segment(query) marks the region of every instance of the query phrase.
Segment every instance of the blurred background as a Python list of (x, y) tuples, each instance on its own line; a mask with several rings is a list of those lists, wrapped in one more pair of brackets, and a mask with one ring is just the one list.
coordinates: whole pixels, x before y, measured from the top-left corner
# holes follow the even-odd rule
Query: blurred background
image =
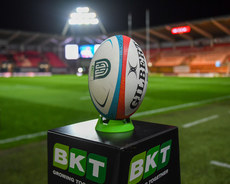
[(121, 34), (129, 36), (137, 42), (144, 51), (149, 71), (149, 80), (147, 92), (142, 105), (132, 118), (145, 121), (178, 126), (179, 130), (180, 146), (181, 172), (182, 183), (191, 184), (198, 184), (230, 183), (230, 84), (230, 2), (221, 0), (209, 2), (203, 1), (135, 1), (114, 1), (96, 0), (92, 1), (64, 0), (48, 0), (34, 1), (22, 0), (1, 3), (0, 10), (0, 164), (0, 180), (2, 184), (15, 183), (29, 184), (34, 183), (47, 183), (47, 147), (46, 138), (47, 130), (70, 124), (97, 118), (98, 114), (91, 101), (88, 90), (88, 70), (91, 59), (102, 42), (111, 36)]

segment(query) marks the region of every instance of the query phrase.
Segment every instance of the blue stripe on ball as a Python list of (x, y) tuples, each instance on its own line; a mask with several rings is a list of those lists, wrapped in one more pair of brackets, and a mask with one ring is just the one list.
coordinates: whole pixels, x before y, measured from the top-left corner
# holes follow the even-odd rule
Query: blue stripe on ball
[(120, 88), (121, 79), (122, 69), (123, 50), (123, 39), (122, 35), (117, 35), (116, 37), (118, 41), (119, 47), (119, 68), (117, 82), (113, 98), (109, 111), (107, 117), (110, 119), (116, 119), (117, 110), (119, 98)]

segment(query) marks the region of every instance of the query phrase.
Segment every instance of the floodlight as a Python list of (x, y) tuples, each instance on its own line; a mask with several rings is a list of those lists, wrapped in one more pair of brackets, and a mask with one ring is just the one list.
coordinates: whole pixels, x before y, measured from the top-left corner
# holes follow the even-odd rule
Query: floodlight
[(70, 18), (75, 19), (91, 19), (96, 18), (96, 13), (93, 12), (89, 13), (80, 13), (74, 12), (70, 14)]
[(68, 21), (70, 25), (82, 24), (81, 23), (79, 20), (75, 19), (69, 19), (69, 21)]
[(70, 18), (68, 22), (69, 22), (70, 25), (83, 25), (81, 24), (85, 25), (92, 24), (98, 24), (100, 19), (96, 18), (96, 13), (94, 12), (90, 12), (85, 10), (86, 8), (85, 6), (84, 8), (83, 8), (78, 9), (77, 7), (77, 12), (74, 12), (70, 14)]
[(70, 14), (70, 18), (76, 18), (78, 14), (79, 13), (73, 12)]
[(89, 8), (87, 7), (78, 7), (77, 9), (76, 7), (76, 12), (81, 13), (88, 13), (89, 12)]
[(93, 13), (88, 13), (89, 18), (96, 18), (96, 13), (92, 12)]
[(98, 24), (99, 22), (99, 21), (96, 17), (95, 19), (91, 19), (91, 24)]
[(62, 34), (63, 35), (65, 35), (67, 32), (70, 24), (71, 25), (94, 25), (98, 24), (102, 32), (105, 34), (107, 33), (104, 26), (99, 20), (96, 13), (91, 9), (88, 7), (80, 7), (76, 8), (76, 11), (72, 12), (69, 16), (69, 18), (66, 23), (63, 29)]

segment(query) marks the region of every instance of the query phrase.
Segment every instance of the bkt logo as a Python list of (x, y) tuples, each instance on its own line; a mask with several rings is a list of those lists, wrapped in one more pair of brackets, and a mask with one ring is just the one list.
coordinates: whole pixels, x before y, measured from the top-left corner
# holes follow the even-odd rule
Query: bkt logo
[(146, 151), (136, 155), (133, 157), (130, 163), (129, 175), (128, 184), (135, 184), (146, 178), (152, 175), (157, 169), (157, 171), (167, 166), (170, 159), (171, 144), (172, 140), (170, 140), (160, 145), (156, 146), (150, 149), (146, 152)]
[(94, 80), (97, 79), (105, 78), (110, 72), (111, 68), (111, 65), (109, 60), (107, 59), (101, 59), (96, 61), (95, 60), (94, 73)]
[(67, 170), (71, 173), (75, 174), (79, 176), (86, 176), (87, 179), (93, 181), (97, 183), (104, 183), (106, 178), (107, 158), (96, 154), (90, 153), (89, 153), (87, 157), (87, 152), (83, 150), (72, 148), (69, 151), (69, 146), (58, 143), (57, 142), (54, 146), (53, 165), (54, 166), (59, 168), (63, 170)]

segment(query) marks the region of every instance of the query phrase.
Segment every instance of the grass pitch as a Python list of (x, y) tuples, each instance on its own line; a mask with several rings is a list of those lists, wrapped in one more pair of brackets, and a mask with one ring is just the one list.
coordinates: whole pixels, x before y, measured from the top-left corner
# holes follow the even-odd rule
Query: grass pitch
[[(180, 135), (181, 171), (182, 183), (190, 184), (223, 183), (230, 183), (230, 169), (216, 166), (209, 164), (213, 159), (225, 163), (230, 164), (230, 138), (229, 134), (230, 130), (230, 78), (190, 78), (162, 77), (150, 76), (146, 96), (140, 108), (137, 113), (185, 104), (207, 100), (207, 103), (181, 108), (154, 114), (148, 113), (135, 119), (178, 126)], [(28, 78), (24, 77), (18, 78), (0, 78), (0, 140), (43, 131), (65, 125), (96, 118), (98, 117), (98, 113), (95, 109), (90, 99), (88, 89), (87, 76), (79, 77), (69, 75), (64, 76), (40, 77)], [(15, 182), (24, 184), (29, 183), (47, 183), (47, 161), (45, 136), (4, 144), (0, 144), (0, 164), (2, 169), (0, 173), (1, 183), (6, 184)], [(216, 114), (217, 118), (201, 123), (189, 128), (183, 128), (184, 124), (190, 123)], [(224, 97), (222, 101), (218, 101), (219, 97)]]

